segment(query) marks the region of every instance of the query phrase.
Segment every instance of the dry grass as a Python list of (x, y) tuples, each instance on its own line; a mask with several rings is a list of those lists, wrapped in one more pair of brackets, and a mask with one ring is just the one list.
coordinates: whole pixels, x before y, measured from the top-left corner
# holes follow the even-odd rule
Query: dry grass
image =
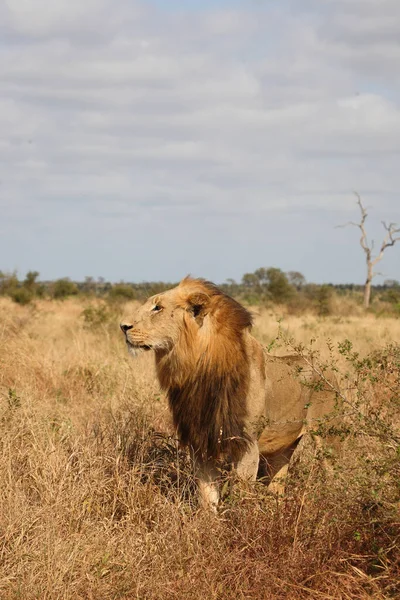
[[(368, 433), (347, 436), (345, 459), (335, 465), (333, 479), (327, 485), (319, 456), (294, 468), (286, 497), (280, 501), (268, 494), (261, 483), (246, 489), (236, 484), (227, 495), (218, 518), (197, 509), (189, 460), (173, 441), (168, 410), (155, 380), (151, 356), (146, 355), (136, 362), (129, 358), (119, 334), (117, 309), (91, 312), (85, 321), (81, 316), (84, 305), (78, 301), (38, 303), (36, 307), (20, 307), (2, 298), (0, 308), (0, 596), (3, 600), (110, 599), (306, 599), (372, 599), (397, 598), (400, 593), (398, 543), (399, 537), (399, 490), (395, 483), (398, 464), (391, 437), (375, 439)], [(305, 344), (314, 336), (324, 353), (328, 337), (335, 344), (349, 337), (363, 356), (400, 337), (400, 321), (359, 317), (337, 318), (285, 317), (280, 327)], [(398, 401), (398, 373), (385, 363), (384, 374), (378, 383), (380, 397)], [(275, 316), (265, 312), (257, 318), (256, 335), (269, 346), (279, 333)], [(277, 353), (285, 350), (275, 342)]]
[[(355, 349), (363, 355), (380, 348), (391, 342), (400, 340), (400, 319), (392, 318), (377, 318), (371, 314), (364, 316), (340, 316), (320, 317), (309, 314), (299, 316), (287, 315), (282, 311), (261, 309), (255, 313), (256, 317), (255, 324), (255, 335), (267, 346), (274, 342), (280, 330), (290, 337), (294, 337), (297, 341), (309, 346), (311, 339), (316, 339), (316, 345), (323, 356), (327, 356), (327, 339), (335, 345), (347, 338), (353, 342)], [(286, 352), (287, 348), (283, 347), (279, 350), (274, 344), (274, 349), (280, 354)]]

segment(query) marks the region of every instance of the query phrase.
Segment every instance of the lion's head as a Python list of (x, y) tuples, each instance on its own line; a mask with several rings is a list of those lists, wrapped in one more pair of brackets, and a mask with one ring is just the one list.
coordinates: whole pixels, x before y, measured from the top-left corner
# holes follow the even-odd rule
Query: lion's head
[(210, 338), (217, 336), (235, 336), (244, 329), (251, 326), (252, 320), (250, 313), (242, 306), (233, 299), (222, 292), (212, 283), (199, 279), (194, 279), (187, 277), (181, 281), (177, 287), (149, 298), (136, 312), (132, 318), (121, 323), (121, 329), (125, 334), (128, 348), (133, 354), (152, 349), (161, 354), (167, 353), (173, 348), (187, 340), (192, 342), (195, 337), (198, 347), (209, 344)]
[(211, 283), (207, 281), (186, 277), (177, 287), (149, 298), (132, 317), (120, 324), (129, 350), (134, 354), (143, 351), (154, 350), (158, 377), (162, 387), (167, 393), (175, 422), (182, 441), (205, 455), (212, 456), (228, 451), (232, 457), (238, 454), (246, 443), (244, 420), (246, 412), (245, 402), (249, 381), (249, 358), (246, 351), (244, 333), (252, 326), (252, 317), (246, 309)]

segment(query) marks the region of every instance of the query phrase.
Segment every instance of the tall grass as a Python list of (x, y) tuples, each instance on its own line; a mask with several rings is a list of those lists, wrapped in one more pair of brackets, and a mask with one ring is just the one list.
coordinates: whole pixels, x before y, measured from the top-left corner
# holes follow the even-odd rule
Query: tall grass
[[(256, 335), (277, 354), (287, 351), (278, 335), (279, 328), (303, 344), (316, 337), (323, 361), (335, 361), (341, 389), (357, 407), (340, 430), (341, 457), (330, 460), (331, 472), (321, 468), (326, 459), (309, 439), (298, 462), (293, 465), (284, 499), (269, 495), (261, 482), (252, 486), (228, 485), (218, 517), (199, 510), (188, 454), (177, 445), (165, 399), (159, 391), (150, 354), (135, 361), (128, 357), (118, 330), (119, 309), (100, 304), (84, 305), (81, 300), (40, 301), (34, 306), (19, 306), (4, 298), (0, 302), (0, 598), (5, 600), (108, 599), (306, 599), (379, 599), (399, 597), (399, 453), (396, 439), (399, 415), (399, 347), (387, 345), (400, 337), (400, 320), (357, 317), (346, 318), (286, 317), (278, 324), (276, 315), (263, 311), (256, 320)], [(354, 344), (335, 351), (347, 337)]]

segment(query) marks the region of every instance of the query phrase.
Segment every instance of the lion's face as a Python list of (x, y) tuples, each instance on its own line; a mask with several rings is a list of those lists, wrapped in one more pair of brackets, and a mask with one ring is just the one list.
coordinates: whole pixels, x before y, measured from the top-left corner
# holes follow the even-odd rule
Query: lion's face
[(130, 352), (135, 355), (141, 352), (149, 350), (162, 351), (168, 351), (177, 344), (183, 328), (197, 327), (201, 326), (201, 316), (208, 299), (206, 295), (185, 289), (185, 293), (179, 286), (150, 298), (129, 318), (124, 320), (120, 326), (125, 335), (127, 345)]

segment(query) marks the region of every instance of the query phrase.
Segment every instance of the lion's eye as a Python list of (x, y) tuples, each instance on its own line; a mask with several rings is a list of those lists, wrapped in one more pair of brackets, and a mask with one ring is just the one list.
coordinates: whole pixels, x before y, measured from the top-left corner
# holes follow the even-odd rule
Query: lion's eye
[(162, 306), (158, 304), (157, 304), (152, 308), (152, 312), (158, 312), (162, 310)]

